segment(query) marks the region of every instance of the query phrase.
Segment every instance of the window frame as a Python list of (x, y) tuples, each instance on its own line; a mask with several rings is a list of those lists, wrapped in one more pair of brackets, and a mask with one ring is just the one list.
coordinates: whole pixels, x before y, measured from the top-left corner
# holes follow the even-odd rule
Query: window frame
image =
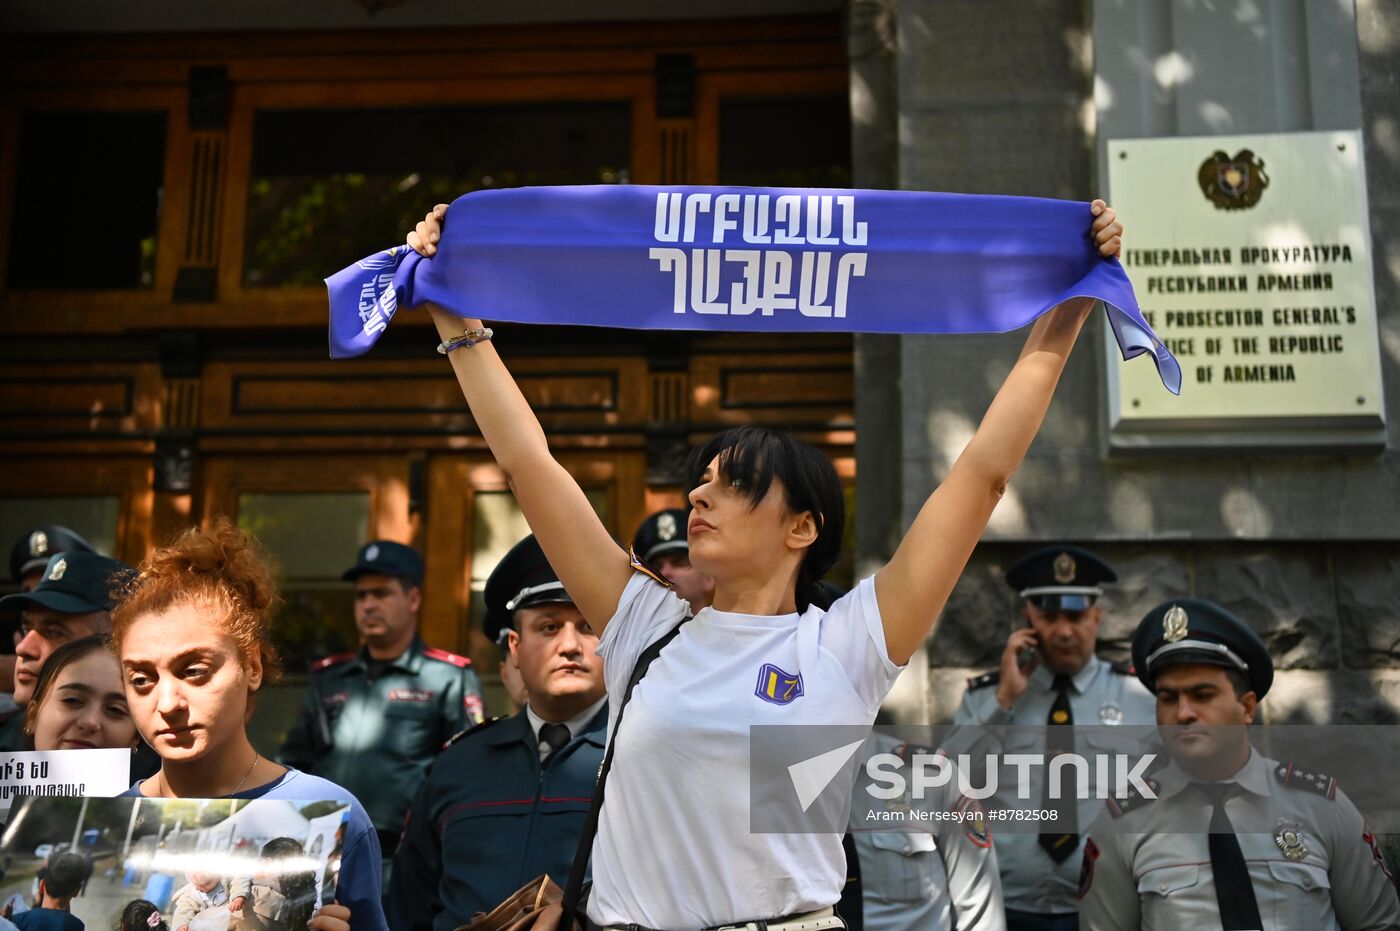
[[(21, 457), (15, 459), (6, 470), (6, 497), (117, 497), (119, 501), (115, 551), (110, 556), (134, 566), (143, 560), (151, 545), (154, 497), (152, 466), (148, 456), (113, 455), (96, 458), (74, 455), (64, 455), (39, 458)], [(6, 547), (14, 541), (4, 541)]]
[(744, 97), (757, 98), (804, 97), (849, 92), (849, 76), (844, 70), (837, 74), (827, 70), (808, 70), (758, 73), (750, 70), (707, 72), (698, 76), (696, 106), (697, 159), (695, 184), (718, 184), (720, 145), (720, 110), (723, 99)]
[[(774, 96), (839, 91), (848, 86), (849, 73), (839, 16), (820, 14), (784, 18), (578, 24), (547, 23), (440, 30), (409, 30), (381, 35), (357, 31), (259, 35), (252, 45), (246, 36), (219, 33), (139, 37), (115, 49), (105, 38), (84, 36), (40, 37), (8, 62), (0, 61), (0, 132), (16, 133), (21, 108), (166, 109), (165, 194), (157, 241), (155, 285), (150, 289), (93, 292), (0, 290), (0, 334), (111, 333), (158, 328), (200, 329), (324, 327), (326, 310), (321, 288), (246, 288), (242, 285), (247, 192), (251, 171), (253, 114), (258, 108), (277, 109), (493, 104), (581, 100), (631, 102), (632, 183), (713, 183), (717, 169), (718, 96)], [(216, 290), (213, 302), (174, 303), (174, 285), (186, 253), (186, 228), (196, 179), (191, 166), (198, 144), (222, 145), (222, 175), (217, 179)], [(227, 67), (230, 91), (228, 127), (195, 131), (189, 127), (189, 68), (209, 64)], [(661, 120), (656, 116), (655, 56), (673, 53), (692, 55), (695, 63), (694, 117)], [(15, 159), (13, 147), (0, 146), (0, 219), (12, 215)], [(679, 139), (687, 154), (681, 177), (663, 177), (663, 149)], [(0, 288), (4, 280), (11, 224), (0, 222)], [(427, 327), (427, 320), (408, 318), (401, 325)]]
[(229, 319), (252, 325), (271, 319), (308, 325), (324, 324), (326, 311), (324, 287), (259, 287), (246, 285), (243, 280), (247, 226), (247, 202), (253, 167), (255, 119), (259, 111), (363, 108), (499, 105), (580, 101), (626, 103), (631, 109), (631, 171), (635, 179), (639, 164), (654, 156), (655, 132), (651, 131), (652, 91), (649, 77), (621, 74), (597, 76), (585, 82), (566, 76), (487, 77), (444, 81), (413, 80), (390, 83), (379, 81), (328, 82), (299, 85), (253, 85), (236, 88), (230, 120), (228, 164), (220, 239), (218, 285), (221, 303), (231, 304)]
[[(434, 555), (428, 561), (420, 630), (426, 642), (438, 646), (452, 644), (472, 657), (483, 681), (496, 682), (498, 653), (483, 631), (480, 618), (470, 616), (475, 500), (477, 493), (510, 491), (506, 476), (487, 452), (434, 454), (427, 465), (428, 500), (423, 547)], [(586, 489), (604, 489), (607, 496), (607, 528), (624, 546), (645, 514), (643, 496), (633, 493), (645, 485), (645, 452), (637, 449), (557, 451), (554, 458)]]
[[(157, 227), (154, 279), (150, 288), (71, 290), (56, 288), (12, 288), (7, 284), (11, 237), (14, 233), (15, 190), (19, 145), (0, 146), (0, 235), (0, 315), (5, 333), (49, 332), (96, 325), (101, 329), (111, 329), (110, 320), (103, 326), (101, 319), (120, 309), (128, 326), (158, 324), (171, 301), (180, 260), (179, 224), (170, 222), (170, 216), (184, 216), (188, 202), (190, 174), (176, 168), (176, 162), (188, 148), (187, 94), (182, 86), (95, 87), (19, 90), (0, 97), (0, 137), (19, 140), (24, 112), (164, 112), (166, 120), (161, 209)], [(81, 228), (81, 218), (56, 217), (52, 227), (35, 233), (53, 238), (55, 248), (70, 248)]]

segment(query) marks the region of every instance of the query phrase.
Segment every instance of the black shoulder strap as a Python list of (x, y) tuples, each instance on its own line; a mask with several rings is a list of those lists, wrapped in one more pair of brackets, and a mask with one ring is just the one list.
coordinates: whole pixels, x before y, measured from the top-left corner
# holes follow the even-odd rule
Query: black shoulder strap
[(577, 910), (582, 891), (583, 882), (597, 830), (607, 777), (611, 767), (617, 737), (626, 707), (635, 688), (659, 654), (679, 633), (681, 626), (692, 618), (688, 612), (676, 626), (646, 648), (638, 658), (618, 708), (618, 713), (599, 772), (590, 807), (564, 890), (563, 901), (565, 927), (570, 927), (569, 922), (577, 918)]

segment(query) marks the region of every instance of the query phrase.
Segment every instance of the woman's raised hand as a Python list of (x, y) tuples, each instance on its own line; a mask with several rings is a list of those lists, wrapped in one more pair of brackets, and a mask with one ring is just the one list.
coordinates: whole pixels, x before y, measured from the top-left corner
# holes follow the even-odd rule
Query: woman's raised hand
[[(1117, 221), (1115, 211), (1101, 199), (1094, 199), (1091, 204), (1091, 211), (1095, 217), (1091, 230), (1091, 235), (1101, 255), (1106, 258), (1121, 256), (1123, 226)], [(410, 246), (414, 235), (410, 234)], [(420, 230), (424, 224), (419, 224)]]
[[(553, 458), (543, 429), (496, 352), (494, 342), (489, 342), (448, 353), (451, 365), (480, 432), (505, 475), (530, 526), (555, 571), (594, 630), (601, 632), (614, 613), (632, 572), (627, 556), (602, 524), (576, 479)], [(406, 238), (407, 245), (423, 257), (435, 256), (449, 204), (435, 206)], [(459, 317), (430, 302), (427, 307), (440, 336), (445, 340), (481, 326), (478, 319)]]
[[(947, 475), (926, 502), (893, 557), (875, 579), (889, 659), (901, 665), (908, 661), (929, 633), (989, 521), (991, 515), (1039, 429), (1064, 366), (1082, 326), (1095, 304), (1092, 298), (1078, 297), (1067, 301), (1035, 321), (1020, 358), (993, 401), (978, 430)], [(1093, 220), (1089, 235), (1102, 257), (1111, 258), (1121, 255), (1123, 230), (1114, 210), (1099, 198), (1091, 202)]]
[(449, 205), (445, 204), (437, 204), (416, 226), (414, 230), (409, 232), (406, 239), (408, 246), (420, 255), (427, 257), (435, 256), (443, 222)]
[(350, 931), (351, 923), (351, 912), (349, 908), (333, 902), (320, 908), (308, 923), (308, 928), (318, 931)]

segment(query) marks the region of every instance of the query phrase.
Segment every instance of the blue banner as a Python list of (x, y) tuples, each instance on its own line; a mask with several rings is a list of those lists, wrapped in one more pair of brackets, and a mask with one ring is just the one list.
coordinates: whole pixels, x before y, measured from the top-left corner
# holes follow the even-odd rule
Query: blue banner
[(1093, 220), (1088, 203), (1033, 198), (884, 191), (699, 187), (583, 186), (521, 188), (470, 193), (452, 203), (435, 256), (425, 260), (404, 245), (375, 254), (326, 279), (330, 297), (331, 358), (355, 357), (370, 350), (398, 308), (431, 301), (460, 316), (521, 323), (591, 325), (629, 328), (776, 332), (989, 333), (1016, 330), (1071, 297), (1101, 299), (1124, 358), (1150, 354), (1167, 389), (1180, 393), (1181, 367), (1143, 319), (1126, 274), (1117, 260), (1101, 258), (1088, 233)]

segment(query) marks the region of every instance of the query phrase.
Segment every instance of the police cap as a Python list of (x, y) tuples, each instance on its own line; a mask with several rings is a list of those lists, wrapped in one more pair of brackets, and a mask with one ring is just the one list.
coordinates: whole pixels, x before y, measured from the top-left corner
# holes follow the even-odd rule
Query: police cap
[(376, 540), (364, 545), (358, 552), (355, 565), (345, 571), (342, 577), (345, 581), (354, 581), (360, 576), (366, 574), (376, 574), (400, 578), (416, 586), (421, 585), (423, 574), (423, 558), (414, 548), (390, 540)]
[(517, 543), (498, 563), (486, 581), (484, 592), (486, 615), (483, 626), (486, 635), (498, 643), (503, 631), (514, 627), (514, 615), (518, 609), (545, 603), (574, 603), (551, 567), (534, 535), (530, 535)]
[(113, 592), (134, 570), (119, 561), (86, 551), (69, 551), (53, 554), (44, 568), (42, 579), (33, 591), (8, 595), (0, 599), (0, 609), (22, 609), (36, 604), (64, 614), (85, 614), (112, 609), (115, 602)]
[(1013, 564), (1006, 573), (1007, 584), (1020, 596), (1044, 611), (1084, 611), (1091, 607), (1102, 594), (1102, 584), (1117, 582), (1117, 575), (1111, 567), (1095, 554), (1080, 547), (1069, 545), (1057, 545), (1036, 550)]
[(657, 557), (672, 552), (688, 553), (688, 515), (686, 509), (672, 508), (653, 513), (645, 519), (635, 534), (632, 545), (636, 554), (646, 561), (651, 561)]
[(1132, 641), (1133, 664), (1139, 678), (1149, 689), (1153, 689), (1157, 673), (1166, 666), (1178, 664), (1206, 664), (1222, 666), (1242, 674), (1257, 698), (1262, 699), (1270, 688), (1274, 672), (1272, 660), (1264, 642), (1249, 625), (1222, 607), (1204, 599), (1180, 598), (1162, 603), (1148, 613), (1137, 628)]
[(12, 580), (19, 583), (25, 575), (44, 567), (54, 553), (70, 551), (93, 552), (93, 547), (80, 535), (69, 528), (58, 525), (45, 524), (37, 526), (20, 537), (14, 544), (10, 553), (9, 567)]

